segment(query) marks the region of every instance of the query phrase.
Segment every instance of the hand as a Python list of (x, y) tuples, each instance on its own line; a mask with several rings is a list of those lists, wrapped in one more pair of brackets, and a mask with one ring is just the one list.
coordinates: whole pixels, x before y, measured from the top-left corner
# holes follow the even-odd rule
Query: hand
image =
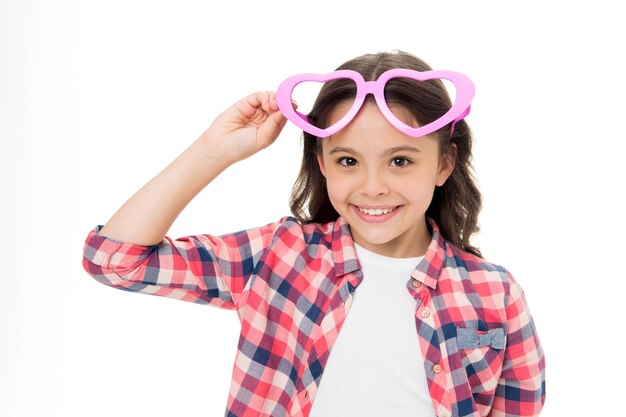
[(278, 109), (274, 92), (267, 91), (254, 93), (237, 102), (218, 116), (203, 135), (203, 139), (211, 142), (213, 146), (217, 146), (224, 151), (223, 157), (234, 163), (250, 156), (273, 143), (279, 135), (287, 121)]

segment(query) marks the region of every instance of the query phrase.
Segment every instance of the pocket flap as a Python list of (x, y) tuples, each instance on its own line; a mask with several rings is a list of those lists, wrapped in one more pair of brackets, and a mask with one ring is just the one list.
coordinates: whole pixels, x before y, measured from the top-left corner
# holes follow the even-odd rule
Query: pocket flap
[(505, 346), (505, 337), (504, 330), (501, 328), (492, 329), (486, 332), (480, 332), (474, 329), (458, 328), (457, 326), (457, 344), (459, 349), (474, 349), (483, 346), (489, 346), (495, 349), (503, 349)]

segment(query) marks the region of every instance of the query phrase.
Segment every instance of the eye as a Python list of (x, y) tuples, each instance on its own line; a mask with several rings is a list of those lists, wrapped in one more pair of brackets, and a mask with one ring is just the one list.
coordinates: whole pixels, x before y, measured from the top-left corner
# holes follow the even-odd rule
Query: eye
[(392, 166), (401, 167), (409, 165), (411, 162), (410, 160), (404, 157), (394, 157), (390, 162), (390, 163)]
[(357, 163), (356, 159), (349, 157), (342, 157), (344, 158), (340, 158), (336, 161), (341, 165), (346, 166), (355, 166)]

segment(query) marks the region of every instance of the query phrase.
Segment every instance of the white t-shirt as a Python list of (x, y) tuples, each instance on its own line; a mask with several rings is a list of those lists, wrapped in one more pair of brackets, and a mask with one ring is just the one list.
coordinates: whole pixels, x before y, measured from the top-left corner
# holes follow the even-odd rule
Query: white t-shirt
[(406, 286), (412, 271), (422, 258), (393, 258), (380, 255), (355, 245), (357, 255), (362, 267), (363, 280), (355, 291), (349, 311), (330, 353), (311, 409), (310, 417), (378, 417), (383, 416), (406, 417), (436, 417), (429, 391), (415, 323), (416, 300), (412, 296)]

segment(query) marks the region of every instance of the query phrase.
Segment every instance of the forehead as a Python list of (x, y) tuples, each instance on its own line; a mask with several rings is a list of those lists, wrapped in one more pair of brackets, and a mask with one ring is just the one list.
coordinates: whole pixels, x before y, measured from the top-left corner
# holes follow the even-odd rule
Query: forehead
[[(414, 138), (398, 130), (383, 116), (375, 102), (371, 100), (366, 102), (351, 122), (341, 130), (330, 137), (321, 140), (323, 150), (327, 151), (337, 146), (348, 146), (353, 149), (358, 150), (382, 152), (386, 149), (401, 146), (424, 146), (424, 142), (429, 142), (429, 136), (421, 138)], [(352, 102), (340, 102), (330, 113), (330, 125), (338, 121), (350, 108)], [(405, 123), (415, 127), (419, 127), (409, 110), (401, 106), (394, 106), (393, 112)]]
[[(397, 103), (391, 102), (387, 102), (387, 105), (394, 115), (404, 123), (412, 127), (420, 127), (415, 117), (407, 106)], [(332, 108), (329, 113), (327, 127), (335, 123), (349, 111), (355, 100), (347, 99), (335, 104)], [(361, 113), (365, 107), (375, 107), (380, 113), (380, 111), (375, 100), (372, 96), (368, 96), (357, 116)]]

